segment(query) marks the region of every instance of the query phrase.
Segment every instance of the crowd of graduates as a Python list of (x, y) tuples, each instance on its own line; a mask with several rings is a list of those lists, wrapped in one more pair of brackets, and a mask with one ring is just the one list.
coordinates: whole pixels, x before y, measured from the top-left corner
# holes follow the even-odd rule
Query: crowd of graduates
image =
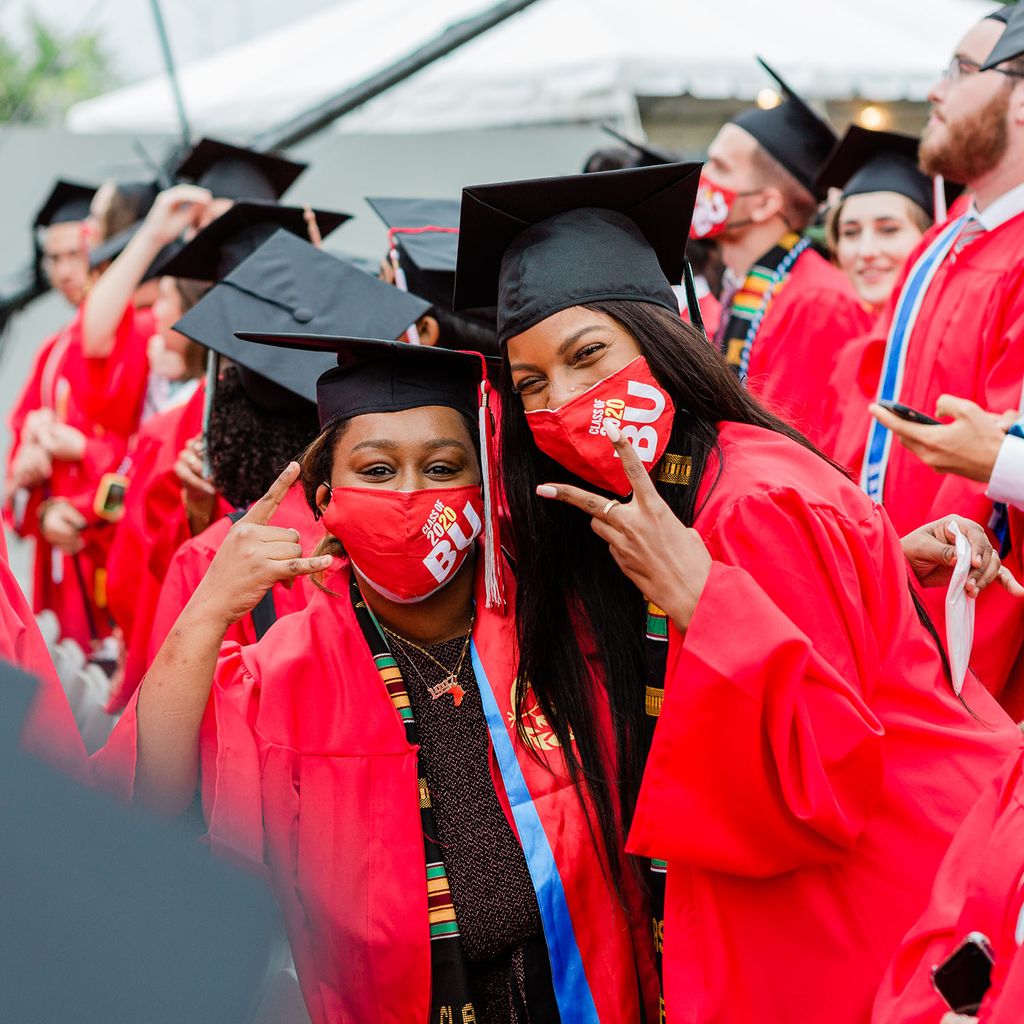
[[(26, 599), (0, 546), (0, 655), (40, 680), (22, 742), (85, 784), (172, 820), (195, 814), (213, 854), (266, 871), (284, 919), (303, 1009), (313, 1024), (747, 1023), (1010, 1024), (1024, 1017), (1024, 442), (1024, 4), (1018, 2), (971, 27), (930, 91), (930, 117), (921, 139), (851, 126), (842, 137), (766, 64), (782, 102), (744, 111), (721, 127), (701, 165), (629, 139), (591, 155), (581, 175), (467, 186), (460, 198), (367, 198), (380, 223), (380, 264), (335, 255), (322, 243), (349, 215), (287, 203), (302, 163), (208, 138), (179, 155), (167, 182), (56, 183), (34, 222), (43, 271), (71, 308), (67, 324), (42, 343), (10, 415), (3, 515), (35, 557)], [(83, 693), (60, 667), (76, 648), (102, 685)]]

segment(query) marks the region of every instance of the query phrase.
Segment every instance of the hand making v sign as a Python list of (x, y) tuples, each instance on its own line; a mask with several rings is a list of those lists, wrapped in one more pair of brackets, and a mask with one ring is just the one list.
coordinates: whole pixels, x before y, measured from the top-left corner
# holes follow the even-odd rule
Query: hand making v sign
[(663, 610), (682, 633), (687, 628), (709, 575), (712, 559), (698, 531), (683, 525), (664, 501), (632, 446), (613, 421), (605, 420), (604, 430), (615, 449), (633, 489), (632, 499), (624, 503), (566, 484), (543, 484), (536, 489), (540, 497), (559, 500), (578, 508), (592, 517), (591, 526), (595, 533), (607, 542), (612, 556), (622, 571), (641, 591), (647, 599)]

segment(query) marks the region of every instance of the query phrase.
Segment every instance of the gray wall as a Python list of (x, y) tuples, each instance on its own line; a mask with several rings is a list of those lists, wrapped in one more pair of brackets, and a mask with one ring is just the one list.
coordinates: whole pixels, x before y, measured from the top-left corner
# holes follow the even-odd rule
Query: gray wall
[[(374, 257), (383, 256), (384, 236), (381, 224), (361, 199), (366, 195), (457, 196), (463, 184), (575, 172), (591, 150), (608, 143), (607, 137), (590, 126), (568, 126), (409, 136), (358, 136), (327, 132), (295, 148), (291, 154), (312, 164), (289, 194), (289, 200), (352, 212), (356, 219), (339, 230), (326, 246)], [(24, 265), (31, 256), (31, 219), (54, 179), (60, 176), (97, 183), (108, 177), (135, 178), (147, 176), (145, 165), (132, 147), (140, 143), (154, 158), (160, 157), (168, 143), (166, 139), (72, 135), (60, 130), (5, 126), (0, 129), (0, 275)], [(51, 294), (41, 299), (13, 319), (0, 342), (0, 411), (5, 423), (0, 441), (0, 458), (5, 458), (9, 440), (5, 421), (39, 344), (71, 315), (63, 300)], [(20, 575), (25, 565), (26, 546), (11, 543), (12, 562)]]

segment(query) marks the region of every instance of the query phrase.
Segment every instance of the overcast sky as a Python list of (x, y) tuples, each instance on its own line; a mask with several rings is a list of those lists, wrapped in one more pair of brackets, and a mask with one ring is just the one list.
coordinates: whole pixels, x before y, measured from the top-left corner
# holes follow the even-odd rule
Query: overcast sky
[[(62, 31), (94, 30), (99, 33), (121, 79), (127, 82), (164, 70), (155, 32), (150, 0), (0, 0), (0, 31), (17, 39), (22, 31), (27, 13), (35, 12)], [(345, 4), (345, 0), (178, 0), (160, 0), (176, 60), (183, 64), (331, 6)]]

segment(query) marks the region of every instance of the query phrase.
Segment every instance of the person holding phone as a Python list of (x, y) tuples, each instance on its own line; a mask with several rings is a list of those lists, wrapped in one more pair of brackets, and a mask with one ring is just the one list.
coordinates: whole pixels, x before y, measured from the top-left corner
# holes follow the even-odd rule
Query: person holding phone
[[(463, 191), (455, 306), (498, 305), (498, 332), (507, 362), (502, 404), (502, 474), (517, 573), (518, 675), (529, 680), (554, 733), (568, 742), (567, 711), (594, 699), (585, 653), (595, 646), (615, 718), (620, 765), (614, 800), (630, 829), (627, 848), (647, 863), (669, 1021), (741, 1023), (762, 1019), (850, 1024), (865, 1020), (890, 954), (927, 900), (930, 878), (977, 791), (1021, 740), (1019, 732), (971, 675), (957, 699), (934, 628), (918, 607), (899, 540), (884, 512), (801, 436), (753, 399), (702, 337), (678, 319), (670, 283), (681, 271), (676, 240), (691, 211), (699, 168), (679, 164), (640, 170), (472, 187)], [(572, 723), (584, 777), (601, 779), (577, 720)], [(607, 260), (578, 258), (583, 253), (615, 253)]]
[[(964, 185), (971, 198), (959, 215), (928, 230), (910, 257), (893, 297), (873, 333), (879, 348), (875, 381), (863, 387), (864, 402), (842, 416), (836, 429), (841, 438), (863, 426), (863, 410), (871, 398), (892, 399), (928, 415), (935, 414), (941, 395), (951, 395), (997, 414), (1019, 405), (1024, 366), (1024, 46), (997, 49), (1004, 39), (1013, 44), (1024, 11), (1019, 4), (979, 20), (957, 43), (946, 70), (929, 91), (932, 112), (918, 151), (925, 172)], [(996, 510), (982, 483), (960, 476), (939, 472), (898, 441), (904, 437), (942, 437), (944, 428), (903, 424), (875, 411), (864, 435), (861, 483), (872, 498), (883, 503), (897, 530), (903, 532), (950, 509), (987, 525)], [(1024, 714), (1024, 703), (1007, 688), (1024, 639), (1024, 605), (992, 589), (979, 600), (972, 668), (997, 697), (1006, 692), (1014, 714)], [(923, 595), (927, 608), (941, 630), (945, 621), (944, 594)], [(1011, 569), (1020, 575), (1019, 550), (1009, 555)]]

